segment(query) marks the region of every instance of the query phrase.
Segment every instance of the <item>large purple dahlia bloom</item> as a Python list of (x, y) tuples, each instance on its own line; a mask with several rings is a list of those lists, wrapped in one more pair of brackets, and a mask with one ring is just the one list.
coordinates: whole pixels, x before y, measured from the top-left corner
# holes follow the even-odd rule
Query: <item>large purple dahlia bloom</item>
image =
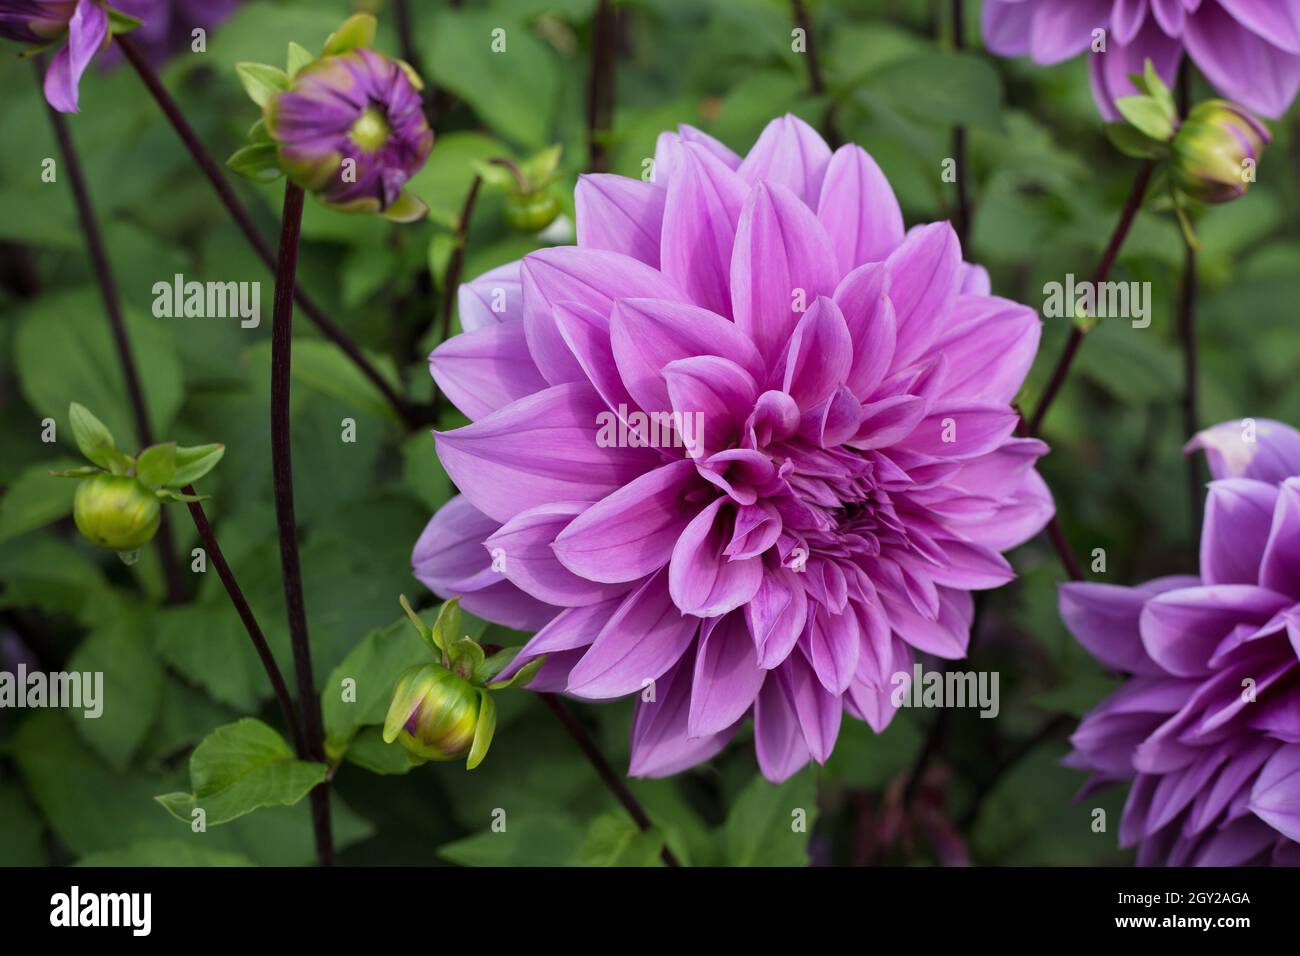
[(1171, 84), (1184, 51), (1222, 94), (1270, 118), (1283, 115), (1300, 87), (1300, 0), (984, 0), (982, 11), (983, 37), (989, 50), (1003, 57), (1031, 56), (1036, 63), (1049, 66), (1094, 48), (1093, 30), (1106, 30), (1105, 53), (1091, 52), (1090, 70), (1094, 96), (1106, 119), (1119, 120), (1114, 99), (1138, 93), (1129, 80), (1130, 74), (1142, 72), (1145, 60), (1150, 59), (1164, 80)]
[(759, 766), (774, 781), (832, 753), (844, 710), (881, 731), (892, 717), (890, 676), (911, 669), (914, 650), (959, 659), (968, 645), (973, 589), (996, 588), (1014, 575), (1000, 553), (1036, 534), (1052, 513), (1051, 497), (1033, 467), (1045, 445), (1011, 436), (1019, 418), (1010, 404), (1036, 353), (1041, 326), (1033, 309), (990, 295), (986, 272), (964, 264), (956, 235), (945, 221), (905, 231), (898, 203), (876, 162), (854, 144), (834, 151), (803, 121), (787, 115), (770, 123), (746, 158), (689, 126), (659, 137), (652, 183), (603, 174), (582, 177), (576, 195), (578, 246), (538, 251), (461, 288), (462, 333), (430, 356), (433, 377), (473, 424), (437, 435), (438, 456), (462, 493), (433, 517), (413, 552), (416, 575), (438, 594), (460, 594), (466, 609), (515, 628), (539, 629), (515, 663), (548, 655), (531, 687), (599, 700), (638, 694), (630, 773), (668, 775), (711, 757), (753, 716)]
[(0, 0), (0, 36), (39, 47), (56, 44), (66, 39), (51, 60), (44, 79), (44, 93), (51, 106), (62, 112), (78, 112), (78, 89), (80, 78), (96, 54), (107, 42), (109, 35), (109, 17), (105, 6), (97, 0)]
[(1300, 432), (1274, 421), (1228, 422), (1197, 435), (1188, 447), (1206, 449), (1214, 479), (1209, 486), (1200, 549), (1200, 576), (1160, 578), (1134, 588), (1087, 582), (1062, 585), (1060, 596), (1061, 617), (1079, 641), (1107, 667), (1130, 675), (1124, 684), (1086, 717), (1074, 735), (1069, 765), (1094, 772), (1085, 791), (1116, 781), (1133, 780), (1118, 833), (1123, 846), (1137, 845), (1139, 864), (1238, 865), (1265, 863), (1300, 864)]
[(400, 201), (413, 207), (409, 218), (418, 218), (427, 210), (402, 188), (427, 159), (434, 141), (410, 67), (367, 48), (355, 48), (343, 53), (321, 57), (296, 73), (290, 89), (267, 100), (264, 109), (265, 128), (276, 142), (282, 168), (292, 181), (315, 194), (322, 202), (344, 211), (369, 212), (394, 212)]

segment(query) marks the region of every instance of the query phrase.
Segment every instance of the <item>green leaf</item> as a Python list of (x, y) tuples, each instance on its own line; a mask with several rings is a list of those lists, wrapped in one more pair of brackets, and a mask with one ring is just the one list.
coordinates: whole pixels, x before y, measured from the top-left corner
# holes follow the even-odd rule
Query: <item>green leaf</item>
[(1168, 148), (1165, 144), (1151, 138), (1133, 126), (1123, 123), (1106, 123), (1105, 130), (1108, 140), (1122, 153), (1133, 158), (1158, 158), (1167, 154)]
[(334, 55), (344, 53), (355, 48), (373, 46), (377, 27), (377, 20), (372, 14), (358, 13), (350, 17), (334, 32), (326, 40), (321, 55)]
[(74, 865), (78, 867), (113, 868), (136, 867), (251, 867), (256, 865), (252, 860), (240, 854), (197, 845), (191, 841), (157, 839), (135, 842), (123, 849), (89, 854), (78, 860)]
[(1115, 104), (1122, 116), (1140, 132), (1159, 142), (1167, 142), (1174, 135), (1174, 125), (1173, 118), (1155, 98), (1148, 96), (1129, 96), (1116, 99)]
[(40, 866), (48, 864), (44, 847), (44, 827), (42, 821), (29, 804), (20, 786), (10, 780), (0, 781), (0, 860), (7, 866)]
[(405, 670), (430, 660), (429, 647), (420, 636), (414, 633), (404, 618), (387, 627), (371, 632), (357, 644), (331, 673), (322, 686), (321, 695), (327, 754), (337, 760), (349, 747), (360, 728), (384, 723), (396, 681)]
[(557, 813), (518, 816), (507, 813), (503, 820), (504, 830), (489, 829), (467, 838), (442, 846), (438, 852), (446, 860), (463, 866), (556, 866), (576, 862), (577, 850), (584, 838), (583, 830), (567, 816)]
[[(70, 472), (79, 472), (74, 459), (61, 458), (32, 465), (23, 470), (11, 483), (0, 501), (0, 543), (40, 527), (71, 514), (75, 485), (53, 479), (52, 471), (65, 468)], [(98, 469), (87, 467), (88, 474), (98, 473)]]
[(216, 443), (197, 446), (177, 447), (175, 454), (176, 471), (166, 484), (172, 487), (179, 488), (192, 484), (210, 472), (221, 460), (225, 453), (225, 445)]
[(47, 473), (46, 477), (73, 478), (82, 478), (105, 473), (104, 470), (96, 466), (88, 466), (90, 465), (58, 470), (52, 470)]
[(163, 488), (155, 491), (155, 497), (163, 501), (177, 503), (192, 503), (210, 500), (211, 496), (203, 495), (193, 495), (185, 494), (171, 489)]
[(816, 796), (811, 770), (805, 769), (780, 785), (772, 784), (759, 775), (743, 790), (731, 808), (724, 826), (723, 834), (727, 864), (738, 866), (807, 866), (807, 843), (817, 812)]
[(480, 700), (480, 711), (471, 748), (467, 758), (466, 769), (473, 770), (484, 760), (489, 748), (496, 728), (496, 705), (491, 695), (485, 690), (480, 688), (478, 692)]
[(236, 72), (245, 91), (257, 106), (263, 107), (270, 98), (289, 89), (291, 85), (291, 78), (285, 71), (267, 64), (246, 62), (240, 62), (235, 65)]
[(930, 51), (890, 63), (869, 74), (863, 82), (867, 101), (879, 100), (900, 114), (930, 125), (949, 125), (959, 123), (975, 127), (995, 128), (1001, 125), (1002, 87), (998, 72), (985, 58), (968, 53)]
[(462, 615), (459, 604), (459, 597), (454, 597), (442, 603), (439, 608), (437, 616), (431, 629), (431, 638), (435, 646), (450, 654), (451, 646), (460, 636)]
[(189, 824), (193, 809), (203, 809), (208, 827), (236, 819), (261, 807), (296, 804), (315, 786), (324, 780), (328, 769), (324, 764), (297, 760), (287, 742), (273, 729), (253, 718), (244, 719), (217, 729), (196, 748), (190, 758), (191, 793), (170, 793), (156, 798), (171, 814)]
[(397, 223), (412, 223), (425, 218), (429, 212), (429, 208), (425, 202), (408, 190), (404, 190), (399, 195), (396, 201), (386, 210), (382, 214), (384, 218)]
[(110, 6), (107, 11), (111, 35), (118, 35), (128, 33), (141, 26), (142, 21)]
[(177, 467), (177, 445), (173, 442), (150, 446), (140, 453), (136, 461), (136, 478), (148, 488), (155, 488), (172, 483)]
[(254, 143), (240, 148), (226, 160), (227, 167), (237, 174), (255, 182), (272, 183), (283, 175), (279, 162), (277, 147), (272, 143)]
[(606, 867), (653, 867), (662, 865), (661, 853), (664, 843), (664, 835), (656, 829), (642, 831), (624, 813), (610, 812), (598, 816), (589, 826), (578, 857), (578, 865)]
[(403, 745), (397, 742), (387, 743), (383, 740), (381, 727), (367, 726), (357, 732), (348, 745), (345, 760), (379, 775), (394, 775), (405, 774), (415, 766), (422, 765), (424, 761), (410, 753)]
[(121, 461), (122, 455), (117, 451), (112, 434), (103, 423), (86, 408), (77, 402), (71, 402), (69, 409), (69, 417), (74, 437), (79, 449), (86, 458), (103, 468), (110, 468)]
[(304, 47), (296, 42), (291, 41), (288, 45), (287, 64), (287, 72), (291, 77), (295, 76), (302, 68), (317, 58)]

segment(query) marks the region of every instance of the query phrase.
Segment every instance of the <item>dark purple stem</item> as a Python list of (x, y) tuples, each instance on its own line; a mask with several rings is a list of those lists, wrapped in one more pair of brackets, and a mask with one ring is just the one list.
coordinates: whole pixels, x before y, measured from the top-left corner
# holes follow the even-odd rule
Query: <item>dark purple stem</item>
[[(441, 302), (439, 342), (445, 342), (450, 337), (453, 309), (462, 271), (468, 236), (470, 220), (482, 183), (481, 177), (476, 175), (472, 181), (464, 202), (453, 238), (453, 244), (444, 278)], [(442, 395), (439, 390), (433, 397), (430, 420), (436, 422), (439, 414)]]
[[(270, 681), (297, 754), (305, 760), (307, 753), (299, 722), (295, 714), (291, 694), (260, 627), (221, 549), (200, 502), (194, 501), (186, 504), (201, 539), (224, 587), (253, 644)], [(197, 492), (191, 484), (182, 489), (185, 494), (197, 497)]]
[[(827, 93), (811, 21), (802, 0), (791, 0), (792, 16), (796, 27), (803, 31), (805, 47), (804, 55), (806, 60), (810, 93), (814, 96), (822, 96)], [(833, 149), (842, 143), (835, 124), (835, 102), (829, 102), (823, 117), (822, 130), (829, 144)]]
[[(954, 155), (957, 199), (956, 218), (954, 226), (961, 247), (964, 251), (968, 251), (968, 237), (970, 225), (970, 213), (966, 179), (967, 169), (967, 132), (964, 125), (954, 126), (952, 138)], [(965, 48), (964, 31), (964, 0), (952, 0), (953, 40), (954, 50), (961, 51)]]
[[(1199, 430), (1198, 397), (1197, 339), (1195, 304), (1197, 295), (1197, 258), (1195, 249), (1185, 241), (1184, 269), (1179, 300), (1179, 328), (1184, 357), (1184, 391), (1182, 400), (1184, 433), (1183, 440), (1188, 440)], [(1186, 455), (1190, 524), (1190, 539), (1194, 544), (1198, 539), (1202, 521), (1203, 488), (1205, 481), (1202, 456)], [(1185, 59), (1178, 76), (1177, 93), (1180, 114), (1186, 116), (1190, 105), (1190, 67)]]
[[(46, 103), (47, 112), (61, 152), (70, 183), (84, 238), (105, 310), (124, 379), (137, 437), (141, 448), (153, 445), (153, 437), (142, 387), (121, 309), (121, 300), (80, 165), (79, 158), (62, 114)], [(162, 509), (157, 540), (169, 603), (177, 603), (184, 599), (185, 591), (168, 512)], [(44, 68), (43, 57), (37, 57), (34, 62), (39, 86), (41, 86)]]
[(590, 172), (605, 172), (608, 168), (608, 148), (606, 140), (611, 128), (615, 98), (615, 68), (617, 48), (617, 23), (611, 0), (598, 0), (593, 23), (592, 54), (588, 84), (587, 127), (589, 154), (588, 168)]
[[(325, 760), (320, 709), (316, 696), (303, 595), (293, 497), (290, 419), (290, 404), (293, 297), (304, 196), (303, 189), (288, 183), (285, 190), (273, 306), (271, 403), (271, 442), (273, 483), (286, 607), (298, 689), (300, 713), (309, 758), (321, 762)], [(333, 853), (327, 780), (310, 791), (318, 860), (321, 866), (333, 865)]]
[[(645, 810), (604, 756), (583, 726), (559, 697), (549, 693), (540, 693), (539, 697), (561, 723), (591, 764), (602, 781), (643, 832), (651, 829), (653, 824)], [(675, 867), (681, 866), (666, 843), (661, 852), (661, 856), (666, 866)]]
[[(1105, 281), (1140, 207), (1155, 165), (1150, 161), (1145, 161), (1140, 168), (1120, 217), (1091, 279), (1094, 286)], [(1079, 325), (1075, 324), (1040, 401), (1029, 422), (1029, 434), (1034, 437), (1039, 434), (1044, 417), (1067, 377), (1085, 333)]]
[[(229, 214), (263, 263), (274, 273), (276, 263), (271, 249), (234, 193), (221, 169), (209, 155), (177, 104), (161, 83), (151, 65), (127, 35), (117, 35), (115, 39), (216, 193)], [(339, 347), (384, 397), (407, 427), (414, 428), (423, 423), (420, 415), (391, 385), (352, 341), (301, 288), (294, 288), (293, 294), (299, 306), (325, 337)]]

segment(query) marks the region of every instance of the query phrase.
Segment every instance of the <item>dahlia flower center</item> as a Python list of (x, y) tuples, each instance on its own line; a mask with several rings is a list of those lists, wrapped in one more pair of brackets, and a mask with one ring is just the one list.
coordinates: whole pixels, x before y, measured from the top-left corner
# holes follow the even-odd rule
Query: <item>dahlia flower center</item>
[(365, 110), (349, 129), (349, 138), (359, 147), (368, 151), (375, 151), (382, 147), (387, 140), (390, 130), (385, 114), (379, 108), (371, 107)]

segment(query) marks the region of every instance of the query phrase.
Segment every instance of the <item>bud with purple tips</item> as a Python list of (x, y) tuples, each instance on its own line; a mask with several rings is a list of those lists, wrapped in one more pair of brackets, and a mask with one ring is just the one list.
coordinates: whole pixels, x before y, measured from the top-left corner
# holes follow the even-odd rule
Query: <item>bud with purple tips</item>
[(1272, 141), (1266, 127), (1246, 109), (1234, 103), (1220, 99), (1202, 102), (1192, 109), (1172, 142), (1172, 175), (1177, 188), (1190, 197), (1208, 203), (1223, 203), (1241, 197), (1255, 178), (1255, 171), (1262, 149)]

